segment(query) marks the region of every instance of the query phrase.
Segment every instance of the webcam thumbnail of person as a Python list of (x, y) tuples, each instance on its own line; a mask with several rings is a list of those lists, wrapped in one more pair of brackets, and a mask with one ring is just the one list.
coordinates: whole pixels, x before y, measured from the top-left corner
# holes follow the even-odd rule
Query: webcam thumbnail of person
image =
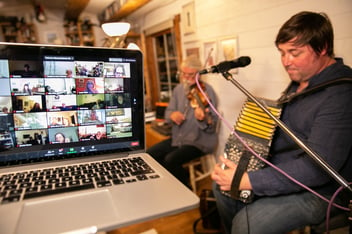
[(45, 98), (44, 95), (36, 95), (34, 96), (12, 96), (13, 112), (19, 113), (22, 112), (41, 112), (46, 111), (45, 103), (44, 98)]
[(10, 79), (10, 84), (11, 92), (15, 95), (41, 95), (45, 94), (44, 79), (42, 78), (33, 78), (27, 79), (17, 78), (14, 78)]
[(64, 143), (77, 142), (79, 141), (77, 131), (77, 127), (69, 127), (67, 128), (52, 128), (48, 129), (49, 136), (49, 140), (50, 144)]
[(42, 75), (40, 73), (40, 62), (38, 61), (29, 61), (23, 60), (25, 61), (19, 60), (9, 60), (9, 63), (10, 77), (17, 78), (35, 78), (42, 77)]
[(47, 115), (48, 126), (49, 128), (66, 127), (72, 127), (77, 126), (78, 123), (77, 118), (77, 111), (60, 111), (58, 112), (48, 112)]
[(14, 113), (14, 118), (15, 130), (25, 130), (38, 129), (42, 129), (47, 128), (47, 123), (46, 112), (39, 112), (35, 113)]
[(4, 114), (11, 113), (12, 113), (12, 106), (11, 97), (9, 96), (0, 96), (0, 113), (6, 113)]
[(129, 123), (123, 123), (111, 124), (107, 124), (107, 137), (110, 138), (114, 138), (131, 137), (132, 135), (132, 124), (131, 122)]
[(105, 106), (104, 101), (105, 99), (105, 95), (103, 94), (84, 94), (80, 95), (77, 95), (77, 105), (79, 109), (103, 109)]
[(59, 111), (76, 110), (77, 108), (76, 95), (46, 95), (46, 104), (48, 111)]
[[(75, 71), (74, 73), (75, 68), (75, 64), (74, 61), (60, 61), (50, 60), (46, 60), (43, 62), (44, 66), (44, 77), (58, 77), (73, 78), (75, 75)], [(60, 58), (63, 59), (65, 59), (65, 57)], [(69, 57), (68, 60), (72, 57)]]
[(67, 78), (46, 78), (44, 79), (45, 85), (45, 90), (46, 94), (54, 94), (59, 95), (66, 94), (64, 95), (75, 94), (76, 92), (75, 83), (75, 79)]
[(118, 78), (106, 78), (105, 81), (105, 93), (112, 93), (123, 92), (124, 90), (124, 79)]
[(128, 63), (105, 63), (104, 66), (104, 76), (106, 77), (125, 78), (130, 78), (130, 64)]
[(103, 77), (103, 72), (102, 74), (104, 64), (103, 62), (91, 61), (75, 61), (75, 77)]
[(89, 125), (104, 124), (105, 122), (105, 109), (101, 110), (79, 110), (78, 113), (78, 121), (79, 125)]
[(105, 104), (106, 108), (111, 109), (120, 108), (131, 107), (130, 93), (115, 93), (113, 94), (106, 94), (105, 97)]
[(131, 108), (120, 108), (116, 109), (107, 109), (106, 112), (106, 123), (131, 123), (132, 119), (131, 114)]
[(105, 125), (101, 124), (101, 125), (80, 126), (78, 128), (79, 141), (96, 140), (100, 140), (105, 139), (107, 138), (106, 134), (106, 130)]
[(29, 146), (34, 145), (44, 145), (49, 143), (48, 140), (47, 130), (43, 129), (40, 129), (36, 130), (28, 130), (16, 131), (15, 133), (17, 141), (16, 143), (17, 147)]
[(102, 78), (77, 78), (76, 80), (75, 78), (76, 84), (76, 93), (81, 94), (91, 94), (104, 93), (104, 79)]

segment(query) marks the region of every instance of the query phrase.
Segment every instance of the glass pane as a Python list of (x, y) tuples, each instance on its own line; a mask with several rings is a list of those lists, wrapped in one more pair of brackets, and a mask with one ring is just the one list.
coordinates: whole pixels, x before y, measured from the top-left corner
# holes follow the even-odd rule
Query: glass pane
[(160, 90), (163, 91), (167, 91), (168, 92), (169, 91), (169, 87), (167, 83), (161, 83), (160, 86)]
[(162, 62), (158, 62), (159, 78), (161, 82), (166, 82), (168, 81), (167, 72), (166, 62), (164, 61), (160, 61)]
[(162, 34), (161, 36), (155, 37), (155, 45), (157, 56), (158, 59), (163, 58), (165, 58), (165, 55), (164, 42)]
[(177, 83), (179, 82), (177, 74), (178, 71), (177, 62), (174, 58), (173, 60), (170, 60), (169, 63), (170, 68), (171, 82), (173, 83)]
[(174, 47), (174, 41), (173, 34), (169, 33), (166, 35), (167, 45), (168, 54), (170, 57), (174, 57), (176, 56), (176, 52), (174, 51), (176, 51)]

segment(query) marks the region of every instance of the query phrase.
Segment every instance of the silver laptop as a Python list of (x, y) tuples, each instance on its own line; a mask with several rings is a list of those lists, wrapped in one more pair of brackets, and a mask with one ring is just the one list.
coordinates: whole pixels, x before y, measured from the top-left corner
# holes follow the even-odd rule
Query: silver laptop
[(136, 50), (20, 44), (0, 43), (0, 227), (1, 233), (92, 233), (110, 230), (138, 222), (173, 214), (197, 207), (199, 202), (198, 197), (183, 185), (148, 155), (145, 152), (143, 69), (143, 58), (141, 52)]

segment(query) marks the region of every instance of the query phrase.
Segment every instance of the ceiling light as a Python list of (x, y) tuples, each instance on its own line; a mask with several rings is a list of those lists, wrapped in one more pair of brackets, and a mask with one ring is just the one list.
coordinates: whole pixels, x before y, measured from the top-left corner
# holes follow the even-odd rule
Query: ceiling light
[(131, 42), (130, 42), (127, 47), (127, 49), (136, 50), (140, 50), (139, 46), (135, 43)]
[(110, 23), (106, 23), (102, 24), (102, 28), (105, 33), (109, 36), (112, 37), (121, 36), (127, 34), (130, 28), (130, 23), (124, 22), (114, 22)]

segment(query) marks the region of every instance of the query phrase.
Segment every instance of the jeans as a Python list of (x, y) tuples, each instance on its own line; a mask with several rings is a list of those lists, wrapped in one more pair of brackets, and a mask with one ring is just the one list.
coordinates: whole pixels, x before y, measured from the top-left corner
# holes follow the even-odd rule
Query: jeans
[(172, 174), (180, 181), (185, 185), (188, 186), (188, 177), (186, 171), (183, 167), (183, 164), (201, 156), (205, 154), (201, 150), (194, 146), (190, 145), (184, 145), (177, 147), (171, 145), (171, 139), (167, 139), (154, 145), (147, 150), (148, 155), (149, 154), (165, 168)]
[(224, 229), (227, 234), (267, 234), (276, 234), (285, 233), (308, 225), (321, 223), (325, 219), (328, 203), (315, 195), (307, 191), (292, 194), (268, 197), (262, 197), (248, 204), (246, 204), (223, 195), (219, 190), (218, 186), (213, 182), (213, 190), (216, 198), (218, 210), (223, 223)]

